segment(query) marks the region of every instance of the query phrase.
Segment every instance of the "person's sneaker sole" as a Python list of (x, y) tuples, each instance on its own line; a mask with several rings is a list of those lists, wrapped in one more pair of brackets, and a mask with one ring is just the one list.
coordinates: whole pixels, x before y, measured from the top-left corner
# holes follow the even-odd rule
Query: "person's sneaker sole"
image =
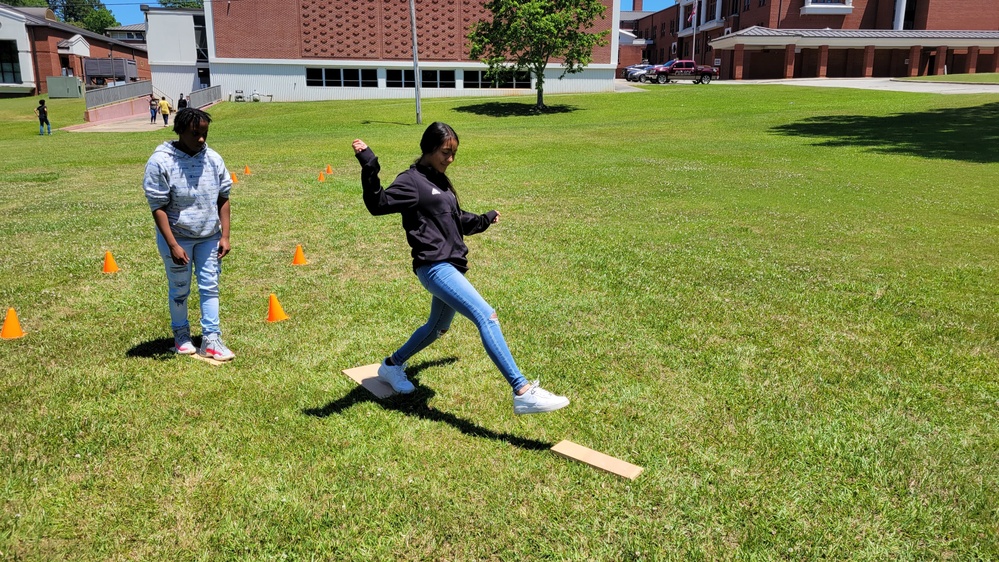
[(197, 352), (197, 348), (192, 345), (194, 344), (189, 344), (189, 347), (185, 348), (181, 346), (177, 346), (175, 342), (175, 347), (174, 349), (175, 353), (183, 355), (192, 355)]
[(563, 404), (561, 401), (558, 405), (548, 406), (543, 408), (520, 406), (514, 406), (514, 415), (524, 415), (553, 412), (568, 406), (571, 403), (567, 397)]

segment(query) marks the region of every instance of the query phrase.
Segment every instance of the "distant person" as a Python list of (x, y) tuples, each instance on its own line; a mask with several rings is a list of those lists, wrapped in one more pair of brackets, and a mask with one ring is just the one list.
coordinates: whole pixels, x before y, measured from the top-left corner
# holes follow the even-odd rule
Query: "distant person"
[(157, 115), (159, 111), (159, 102), (152, 93), (149, 96), (150, 122), (150, 124), (156, 124), (157, 120)]
[(178, 105), (177, 107), (178, 111), (181, 109), (187, 108), (188, 106), (188, 100), (186, 99), (185, 98), (183, 93), (181, 93), (179, 97)]
[(48, 117), (48, 109), (45, 104), (45, 99), (39, 100), (39, 106), (34, 111), (39, 120), (40, 128), (39, 135), (43, 135), (46, 127), (50, 136), (51, 134), (51, 126)]
[[(230, 252), (230, 201), (231, 177), (221, 157), (206, 144), (211, 118), (207, 112), (186, 107), (177, 113), (173, 129), (180, 137), (175, 141), (167, 141), (158, 146), (147, 162), (143, 186), (157, 229), (157, 247), (166, 269), (169, 308), (176, 353), (199, 355), (221, 361), (232, 360), (236, 355), (223, 343), (219, 315), (219, 287), (222, 258)], [(192, 265), (200, 297), (202, 340), (200, 348), (195, 348), (191, 339), (187, 304), (191, 287)]]
[(426, 129), (420, 143), (422, 156), (383, 190), (379, 179), (380, 165), (372, 150), (360, 139), (353, 140), (352, 147), (361, 166), (361, 179), (364, 203), (372, 216), (400, 213), (413, 259), (413, 269), (419, 281), (432, 295), (429, 318), (400, 348), (383, 360), (376, 375), (398, 392), (406, 394), (416, 390), (405, 374), (405, 362), (448, 331), (456, 311), (472, 320), (478, 328), (485, 350), (513, 390), (513, 409), (515, 414), (530, 414), (554, 411), (569, 405), (569, 398), (552, 394), (541, 387), (538, 381), (530, 382), (520, 372), (504, 339), (496, 312), (479, 294), (466, 278), (468, 249), (463, 240), (464, 236), (482, 232), (500, 219), (496, 210), (480, 215), (467, 212), (460, 208), (458, 196), (445, 171), (455, 158), (458, 147), (458, 136), (450, 126), (436, 121)]
[(169, 115), (171, 111), (171, 106), (164, 95), (158, 103), (158, 108), (161, 115), (163, 119), (164, 127), (168, 126)]

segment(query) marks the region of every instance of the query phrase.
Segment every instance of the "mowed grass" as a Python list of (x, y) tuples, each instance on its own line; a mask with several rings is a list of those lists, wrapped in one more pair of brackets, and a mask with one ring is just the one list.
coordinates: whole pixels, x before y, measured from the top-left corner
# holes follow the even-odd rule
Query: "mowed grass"
[[(419, 392), (379, 403), (339, 371), (381, 360), (424, 321), (430, 300), (413, 275), (398, 216), (372, 218), (363, 206), (351, 140), (361, 137), (377, 151), (386, 183), (419, 155), (413, 100), (217, 105), (209, 141), (242, 180), (233, 188), (232, 253), (225, 261), (221, 309), (225, 337), (238, 359), (220, 368), (171, 354), (165, 279), (141, 185), (144, 163), (158, 143), (175, 137), (161, 127), (141, 134), (35, 133), (34, 100), (0, 100), (0, 307), (15, 307), (27, 336), (0, 342), (0, 560), (440, 560), (991, 559), (999, 557), (999, 381), (999, 210), (999, 99), (987, 96), (937, 96), (841, 89), (740, 85), (674, 85), (634, 93), (546, 97), (555, 113), (530, 115), (531, 98), (423, 99), (423, 121), (448, 121), (462, 137), (457, 161), (449, 171), (466, 210), (502, 212), (501, 223), (470, 239), (471, 281), (498, 311), (508, 342), (524, 373), (572, 399), (571, 407), (550, 415), (514, 417), (507, 385), (486, 356), (472, 323), (459, 318), (445, 337), (410, 362)], [(646, 468), (632, 482), (561, 458), (546, 450), (564, 438)], [(58, 128), (82, 114), (81, 102), (52, 100), (52, 120)], [(268, 294), (276, 293), (291, 320), (265, 323)], [(122, 272), (102, 275), (103, 252), (112, 251)], [(296, 244), (303, 244), (310, 266), (290, 266)]]

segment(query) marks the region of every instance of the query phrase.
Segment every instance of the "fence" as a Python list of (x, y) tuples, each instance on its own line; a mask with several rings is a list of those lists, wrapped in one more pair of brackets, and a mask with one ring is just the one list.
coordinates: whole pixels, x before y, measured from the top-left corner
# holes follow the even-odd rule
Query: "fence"
[(195, 91), (190, 94), (190, 101), (189, 106), (195, 108), (205, 107), (222, 99), (221, 86), (219, 85)]
[(151, 94), (153, 91), (152, 86), (152, 82), (147, 80), (128, 84), (97, 89), (87, 91), (85, 95), (86, 101), (86, 108), (89, 109)]

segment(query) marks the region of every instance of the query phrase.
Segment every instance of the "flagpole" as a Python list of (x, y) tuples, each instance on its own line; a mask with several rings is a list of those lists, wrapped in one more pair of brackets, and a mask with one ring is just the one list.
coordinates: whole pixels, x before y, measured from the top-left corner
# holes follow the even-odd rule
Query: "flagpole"
[(417, 124), (422, 124), (421, 111), (421, 96), (420, 92), (421, 82), (421, 75), (419, 67), (418, 53), (417, 32), (415, 5), (415, 0), (409, 0), (411, 21), (412, 41), (413, 54), (414, 76), (416, 111), (416, 118)]

